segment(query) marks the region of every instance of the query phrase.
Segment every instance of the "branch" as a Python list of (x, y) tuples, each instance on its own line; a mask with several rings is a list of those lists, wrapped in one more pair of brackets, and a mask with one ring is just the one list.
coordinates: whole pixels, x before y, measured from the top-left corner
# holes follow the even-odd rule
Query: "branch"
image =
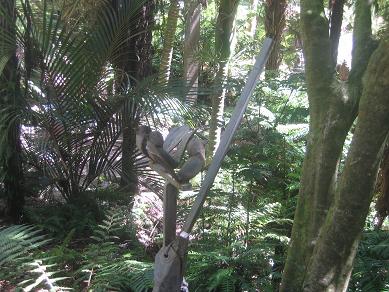
[(388, 74), (389, 76), (389, 40), (381, 42), (371, 59), (366, 74), (357, 125), (345, 164), (344, 169), (337, 188), (335, 202), (328, 214), (324, 225), (321, 230), (320, 235), (313, 254), (309, 270), (304, 291), (346, 291), (358, 242), (362, 231), (372, 198), (373, 191), (376, 175), (383, 149), (383, 144), (389, 133), (389, 97), (388, 93), (389, 87)]
[(306, 79), (307, 83), (311, 117), (314, 118), (322, 112), (324, 108), (328, 107), (330, 97), (332, 92), (331, 85), (333, 78), (333, 69), (331, 65), (331, 61), (330, 42), (328, 30), (328, 21), (325, 16), (323, 0), (302, 0), (301, 5), (301, 12), (302, 34), (304, 51)]
[(359, 100), (361, 96), (363, 88), (362, 83), (362, 77), (365, 72), (371, 56), (374, 51), (377, 47), (377, 43), (372, 40), (372, 36), (371, 5), (371, 1), (365, 0), (357, 0), (356, 4), (353, 37), (353, 43), (351, 71), (349, 77), (349, 94), (354, 104), (354, 115), (356, 115), (358, 108)]
[(332, 63), (333, 67), (335, 67), (337, 63), (338, 49), (339, 41), (341, 33), (343, 14), (344, 0), (332, 0), (330, 6), (331, 4), (330, 29), (330, 33), (331, 53)]

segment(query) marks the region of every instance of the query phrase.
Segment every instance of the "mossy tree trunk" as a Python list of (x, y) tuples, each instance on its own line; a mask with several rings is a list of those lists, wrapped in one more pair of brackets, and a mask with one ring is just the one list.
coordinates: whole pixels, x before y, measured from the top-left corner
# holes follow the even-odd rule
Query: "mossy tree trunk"
[(231, 44), (234, 28), (235, 18), (239, 2), (239, 0), (221, 0), (220, 3), (216, 25), (215, 32), (215, 44), (216, 56), (218, 64), (218, 68), (215, 79), (216, 93), (211, 98), (212, 104), (210, 125), (208, 142), (207, 147), (207, 164), (209, 164), (217, 147), (220, 140), (221, 128), (224, 110), (225, 88), (225, 83), (227, 78), (229, 57), (231, 56)]
[(0, 17), (0, 29), (10, 36), (7, 43), (3, 39), (0, 43), (0, 50), (3, 55), (8, 55), (9, 57), (2, 72), (0, 72), (0, 107), (2, 111), (0, 117), (0, 178), (4, 184), (5, 195), (7, 199), (6, 206), (6, 215), (15, 223), (19, 223), (21, 219), (24, 203), (23, 175), (21, 153), (21, 142), (20, 138), (21, 130), (20, 120), (18, 118), (17, 113), (23, 105), (23, 99), (20, 89), (20, 77), (18, 69), (18, 60), (16, 54), (16, 13), (15, 1), (0, 1), (0, 9), (6, 13), (7, 17)]
[(346, 291), (359, 241), (372, 198), (375, 181), (383, 150), (384, 143), (388, 136), (389, 130), (389, 40), (381, 42), (371, 58), (365, 76), (363, 92), (359, 106), (357, 126), (341, 178), (336, 189), (334, 201), (329, 211), (320, 233), (318, 241), (314, 249), (304, 286), (304, 291)]
[[(389, 60), (387, 43), (384, 41), (371, 59), (375, 46), (371, 39), (371, 7), (367, 0), (356, 1), (352, 70), (347, 82), (338, 80), (335, 74), (334, 61), (336, 54), (332, 34), (340, 30), (329, 29), (329, 23), (325, 17), (323, 1), (317, 0), (303, 0), (301, 4), (301, 21), (304, 47), (305, 69), (310, 115), (309, 134), (303, 168), (297, 208), (295, 215), (291, 241), (281, 286), (281, 291), (346, 291), (359, 236), (362, 230), (371, 198), (371, 194), (379, 159), (380, 150), (388, 131), (388, 117), (381, 111), (387, 111), (389, 104), (388, 96), (382, 93), (389, 90), (388, 83), (389, 77), (388, 72)], [(338, 164), (346, 136), (357, 114), (358, 124), (343, 173), (338, 180)], [(366, 83), (361, 82), (369, 62), (369, 66), (366, 76)], [(341, 26), (341, 20), (336, 22), (330, 24)]]

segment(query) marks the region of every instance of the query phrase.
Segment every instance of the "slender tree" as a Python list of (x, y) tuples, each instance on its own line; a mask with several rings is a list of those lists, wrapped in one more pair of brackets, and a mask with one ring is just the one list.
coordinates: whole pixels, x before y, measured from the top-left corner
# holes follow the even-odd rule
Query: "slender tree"
[[(116, 85), (118, 93), (126, 93), (132, 87), (136, 87), (138, 83), (151, 74), (151, 59), (152, 55), (151, 48), (151, 42), (152, 38), (151, 31), (151, 27), (153, 19), (153, 0), (147, 0), (142, 6), (137, 8), (139, 11), (135, 20), (129, 20), (130, 24), (123, 41), (113, 57), (113, 62), (116, 73)], [(136, 149), (135, 138), (140, 116), (140, 110), (136, 101), (132, 100), (127, 100), (124, 105), (122, 112), (123, 117), (122, 122), (122, 167), (121, 186), (132, 195), (138, 191), (138, 180), (134, 160), (134, 153)], [(134, 9), (129, 0), (125, 6), (120, 6), (120, 1), (114, 0), (112, 5), (117, 13), (120, 13), (120, 9)]]
[(223, 117), (224, 107), (224, 101), (226, 92), (225, 90), (225, 86), (228, 70), (228, 64), (231, 54), (231, 42), (233, 34), (236, 13), (238, 8), (239, 0), (222, 0), (220, 3), (215, 30), (215, 44), (216, 56), (218, 64), (218, 68), (215, 79), (215, 84), (217, 88), (217, 91), (215, 95), (211, 97), (212, 105), (209, 135), (207, 147), (207, 164), (209, 163), (220, 140), (221, 129), (221, 125)]
[(250, 0), (249, 10), (249, 14), (247, 20), (247, 25), (246, 30), (252, 38), (253, 37), (254, 37), (256, 32), (257, 26), (257, 12), (259, 1), (260, 0)]
[(198, 50), (200, 38), (200, 29), (201, 7), (201, 3), (197, 0), (185, 1), (185, 35), (183, 56), (184, 70), (184, 77), (186, 81), (187, 90), (186, 101), (189, 104), (194, 105), (197, 100), (198, 85), (199, 69), (199, 62), (196, 57), (196, 53)]
[[(23, 175), (21, 153), (21, 142), (20, 137), (21, 129), (20, 122), (16, 113), (22, 106), (23, 100), (20, 89), (20, 75), (18, 71), (18, 61), (16, 53), (16, 8), (15, 0), (11, 1), (0, 1), (0, 25), (1, 35), (8, 35), (7, 42), (3, 39), (0, 43), (0, 51), (9, 57), (5, 64), (4, 68), (0, 73), (0, 105), (1, 109), (0, 128), (0, 168), (1, 180), (3, 181), (7, 202), (7, 207), (6, 214), (16, 223), (21, 220), (24, 203)], [(2, 69), (0, 64), (0, 70)]]
[[(340, 31), (332, 26), (341, 26), (341, 20), (331, 24), (331, 31), (325, 15), (323, 2), (318, 0), (304, 0), (301, 4), (301, 19), (305, 64), (305, 71), (309, 102), (310, 120), (310, 127), (306, 153), (303, 166), (297, 209), (295, 215), (291, 241), (280, 291), (346, 291), (356, 250), (368, 210), (383, 143), (389, 131), (389, 122), (387, 112), (389, 108), (389, 101), (386, 93), (389, 89), (389, 49), (387, 40), (382, 40), (378, 49), (371, 36), (371, 2), (364, 0), (358, 0), (356, 4), (351, 72), (347, 81), (337, 79), (334, 66), (336, 38), (331, 35)], [(346, 136), (357, 114), (359, 119), (343, 172), (338, 176), (338, 164)], [(362, 83), (362, 75), (366, 77)]]
[(281, 50), (281, 37), (286, 24), (286, 15), (287, 0), (267, 0), (265, 3), (265, 28), (266, 34), (273, 37), (274, 41), (273, 48), (266, 65), (266, 71), (274, 71), (278, 69), (280, 64), (282, 60)]
[(159, 70), (158, 80), (161, 85), (166, 85), (169, 79), (170, 75), (171, 62), (172, 58), (174, 41), (179, 13), (179, 4), (178, 0), (171, 0), (168, 15), (166, 27), (164, 33), (164, 39)]

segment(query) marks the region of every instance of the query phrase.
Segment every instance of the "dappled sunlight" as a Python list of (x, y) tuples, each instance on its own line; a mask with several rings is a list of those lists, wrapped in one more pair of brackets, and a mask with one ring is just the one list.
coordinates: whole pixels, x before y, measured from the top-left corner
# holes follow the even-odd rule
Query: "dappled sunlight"
[(140, 0), (0, 0), (0, 291), (146, 291), (163, 292), (216, 291), (351, 291), (387, 291), (389, 272), (389, 199), (389, 146), (386, 140), (389, 130), (389, 91), (386, 73), (389, 67), (388, 42), (389, 5), (387, 1), (255, 0), (162, 1)]

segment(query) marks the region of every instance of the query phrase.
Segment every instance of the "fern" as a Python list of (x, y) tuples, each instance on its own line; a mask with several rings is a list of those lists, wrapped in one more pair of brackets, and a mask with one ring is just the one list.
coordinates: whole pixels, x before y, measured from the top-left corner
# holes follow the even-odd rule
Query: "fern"
[(0, 229), (0, 267), (12, 264), (17, 263), (28, 258), (30, 251), (39, 247), (47, 243), (49, 240), (42, 235), (40, 235), (40, 230), (34, 227), (25, 225), (15, 225), (10, 227)]
[(62, 291), (69, 290), (69, 288), (57, 286), (56, 283), (57, 282), (68, 278), (66, 277), (59, 277), (53, 278), (53, 276), (59, 272), (57, 271), (49, 271), (49, 269), (55, 266), (54, 264), (50, 265), (45, 265), (42, 260), (35, 260), (31, 263), (25, 265), (30, 267), (35, 268), (29, 272), (34, 273), (40, 275), (35, 279), (28, 279), (19, 284), (25, 286), (23, 285), (30, 284), (22, 290), (29, 292), (41, 285), (48, 287), (52, 291)]
[(114, 211), (111, 210), (107, 212), (106, 219), (103, 220), (102, 224), (99, 224), (97, 229), (93, 232), (96, 234), (90, 237), (98, 243), (112, 242), (109, 240), (112, 240), (116, 238), (113, 234), (120, 229), (121, 222), (123, 218), (120, 214)]
[(210, 291), (214, 291), (216, 290), (226, 292), (234, 292), (235, 290), (235, 284), (236, 280), (232, 276), (234, 272), (232, 268), (228, 268), (226, 269), (221, 269), (211, 276), (210, 281), (210, 285), (208, 289)]
[(370, 292), (387, 290), (389, 287), (389, 233), (386, 231), (370, 231), (364, 233), (358, 249), (357, 255), (355, 261), (354, 268), (349, 289), (351, 291), (357, 291)]
[[(56, 286), (56, 282), (63, 280), (65, 277), (52, 277), (59, 271), (51, 271), (56, 264), (48, 265), (44, 263), (49, 259), (45, 258), (39, 260), (34, 258), (33, 252), (51, 240), (42, 235), (40, 230), (32, 226), (22, 225), (16, 225), (9, 227), (0, 229), (0, 279), (6, 279), (12, 282), (19, 287), (24, 287), (23, 291), (29, 291), (40, 286), (47, 287), (52, 291), (65, 290), (68, 288)], [(25, 280), (20, 282), (21, 278)]]
[(147, 291), (153, 287), (153, 271), (151, 263), (144, 263), (132, 260), (130, 255), (126, 255), (116, 259), (114, 263), (103, 263), (96, 272), (92, 281), (91, 287), (95, 289), (98, 288), (102, 290), (127, 291), (129, 290), (139, 292)]
[(96, 291), (134, 291), (138, 292), (147, 291), (152, 287), (153, 272), (151, 263), (145, 263), (133, 260), (131, 254), (126, 254), (122, 255), (119, 246), (114, 241), (118, 239), (115, 234), (121, 227), (124, 218), (120, 213), (110, 210), (101, 225), (100, 223), (91, 238), (95, 241), (95, 244), (89, 245), (85, 253), (85, 258), (84, 263), (80, 270), (82, 274), (81, 280), (86, 284), (87, 288)]

